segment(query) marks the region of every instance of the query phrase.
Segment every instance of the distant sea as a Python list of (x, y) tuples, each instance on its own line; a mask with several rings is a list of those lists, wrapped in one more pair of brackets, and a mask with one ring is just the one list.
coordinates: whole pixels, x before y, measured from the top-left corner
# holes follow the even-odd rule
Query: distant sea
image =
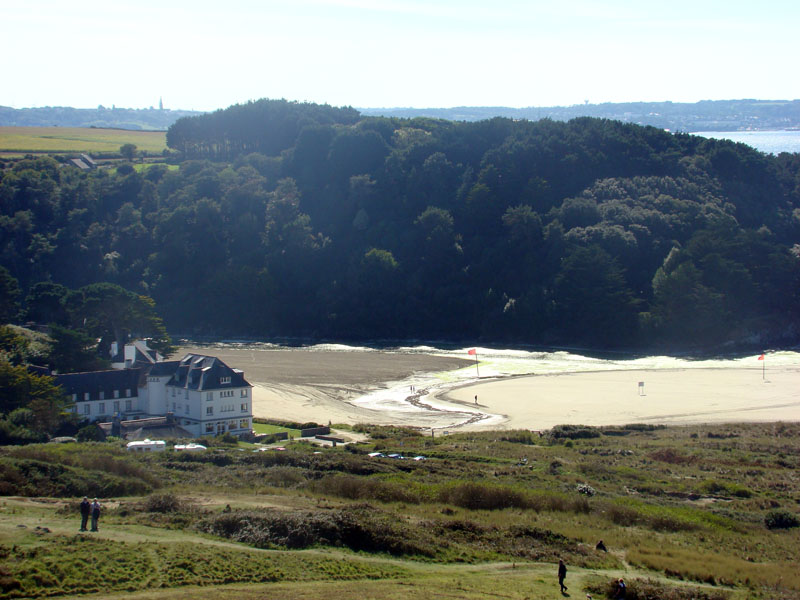
[(715, 131), (693, 132), (693, 135), (716, 139), (727, 139), (737, 142), (744, 143), (760, 151), (777, 155), (782, 152), (788, 152), (793, 153), (800, 152), (800, 130), (781, 130), (779, 131), (735, 131), (721, 132)]

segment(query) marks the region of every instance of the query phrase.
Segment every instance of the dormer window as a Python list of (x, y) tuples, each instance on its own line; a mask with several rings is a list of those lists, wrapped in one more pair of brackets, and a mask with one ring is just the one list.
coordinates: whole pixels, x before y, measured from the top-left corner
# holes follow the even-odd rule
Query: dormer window
[(231, 383), (231, 377), (229, 376), (225, 377), (221, 377), (220, 380), (220, 384), (222, 385)]

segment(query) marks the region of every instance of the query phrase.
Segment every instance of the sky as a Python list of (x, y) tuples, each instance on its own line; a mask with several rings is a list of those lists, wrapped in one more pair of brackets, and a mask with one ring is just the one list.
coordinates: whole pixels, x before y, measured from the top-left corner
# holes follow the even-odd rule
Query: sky
[(79, 0), (0, 0), (0, 43), (5, 51), (0, 72), (0, 105), (17, 108), (49, 106), (146, 108), (162, 102), (169, 109), (212, 110), (261, 98), (278, 98), (360, 108), (486, 106), (566, 106), (583, 103), (654, 101), (695, 102), (700, 100), (800, 98), (800, 79), (797, 75), (800, 52), (800, 3), (795, 0), (458, 0)]

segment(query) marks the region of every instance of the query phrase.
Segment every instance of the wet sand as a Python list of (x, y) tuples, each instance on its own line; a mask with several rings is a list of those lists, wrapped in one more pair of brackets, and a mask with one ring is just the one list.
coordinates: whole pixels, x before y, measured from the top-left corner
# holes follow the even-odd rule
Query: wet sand
[(373, 350), (312, 350), (301, 348), (264, 349), (226, 345), (182, 346), (173, 358), (179, 358), (188, 352), (217, 356), (231, 367), (243, 370), (248, 381), (255, 386), (253, 393), (253, 413), (255, 417), (290, 420), (298, 422), (395, 424), (421, 427), (442, 426), (453, 421), (448, 417), (431, 420), (431, 416), (420, 410), (413, 416), (402, 410), (375, 410), (350, 404), (353, 400), (370, 391), (384, 388), (388, 382), (396, 382), (420, 373), (431, 373), (461, 368), (470, 365), (472, 360), (419, 353), (397, 353)]

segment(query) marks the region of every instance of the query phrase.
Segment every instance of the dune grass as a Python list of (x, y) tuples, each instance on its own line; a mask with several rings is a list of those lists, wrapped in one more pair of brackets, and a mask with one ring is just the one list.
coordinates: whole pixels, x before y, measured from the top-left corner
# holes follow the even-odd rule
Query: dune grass
[[(526, 435), (522, 432), (482, 432), (430, 438), (410, 430), (378, 429), (371, 443), (324, 449), (305, 442), (291, 442), (285, 452), (243, 452), (235, 447), (215, 447), (206, 453), (129, 455), (119, 443), (44, 445), (0, 449), (0, 483), (6, 496), (29, 496), (0, 500), (0, 538), (5, 556), (0, 580), (36, 596), (93, 593), (96, 587), (63, 587), (71, 580), (66, 572), (55, 578), (45, 577), (49, 562), (67, 549), (88, 561), (97, 548), (77, 540), (77, 498), (92, 487), (112, 490), (96, 541), (118, 544), (119, 566), (138, 556), (161, 565), (149, 579), (133, 565), (106, 573), (115, 583), (104, 592), (130, 590), (145, 597), (181, 597), (185, 590), (212, 589), (220, 594), (236, 593), (322, 598), (327, 590), (347, 590), (347, 596), (412, 598), (417, 596), (543, 598), (555, 595), (554, 564), (563, 557), (569, 565), (571, 596), (600, 592), (616, 576), (634, 577), (642, 597), (730, 599), (799, 597), (800, 581), (796, 573), (800, 528), (794, 525), (800, 503), (800, 483), (795, 476), (800, 460), (800, 427), (796, 423), (659, 429), (559, 430), (559, 436)], [(312, 564), (307, 578), (296, 574), (293, 560), (335, 556), (336, 565)], [(234, 566), (252, 554), (274, 557), (255, 571)], [(429, 457), (423, 461), (368, 457), (373, 450)], [(609, 553), (594, 549), (602, 538)], [(340, 589), (338, 577), (353, 579)], [(43, 492), (62, 499), (37, 498)]]

